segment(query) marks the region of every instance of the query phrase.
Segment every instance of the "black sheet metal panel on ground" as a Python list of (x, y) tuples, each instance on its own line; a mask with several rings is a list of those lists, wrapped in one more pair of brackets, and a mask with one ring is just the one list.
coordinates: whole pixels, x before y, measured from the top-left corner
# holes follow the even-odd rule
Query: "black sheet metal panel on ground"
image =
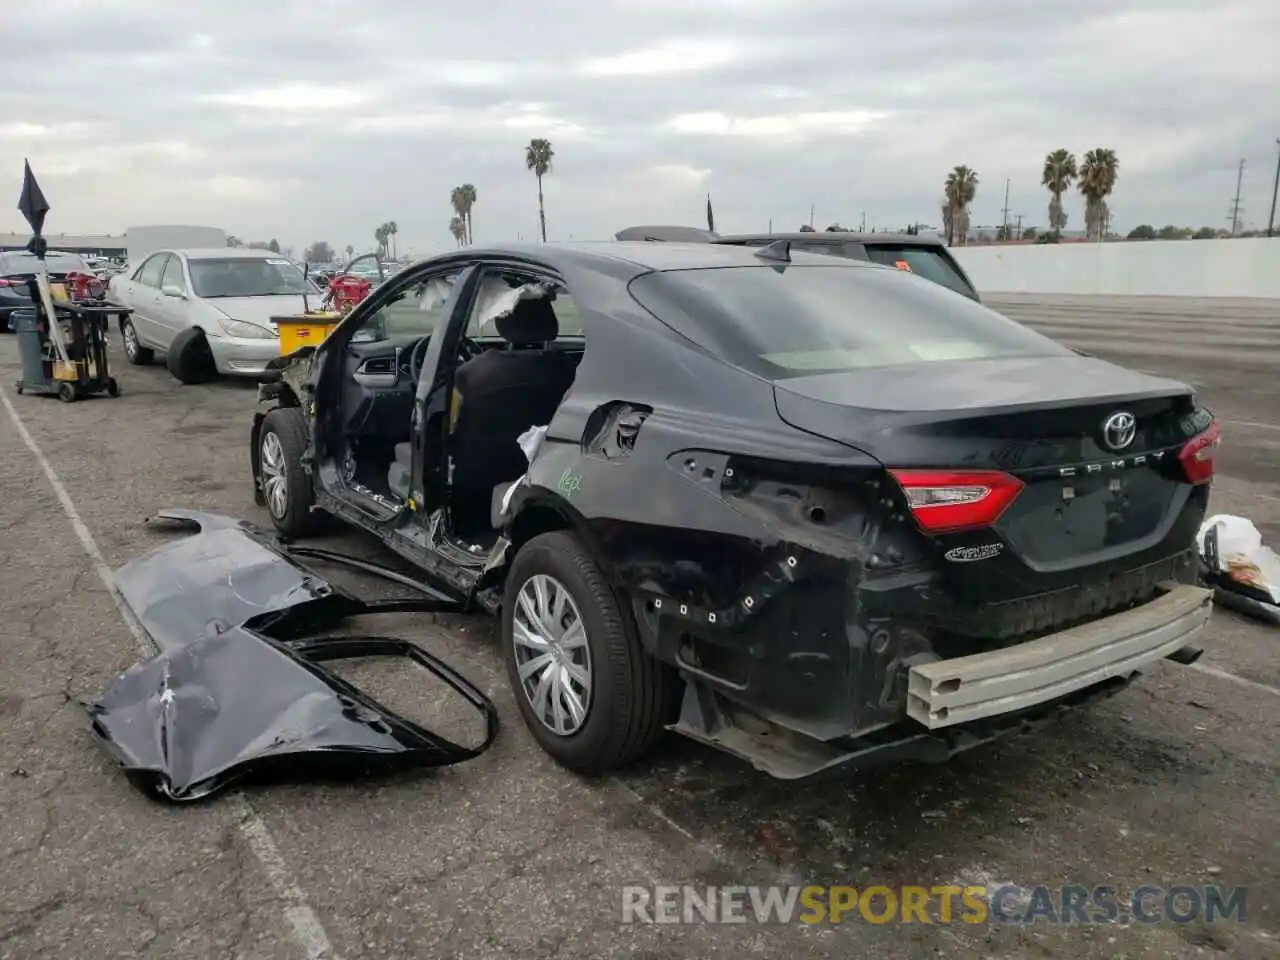
[[(455, 611), (457, 602), (404, 575), (365, 560), (308, 548), (305, 554), (416, 588), (423, 598), (369, 602), (331, 584), (299, 562), (289, 545), (247, 523), (197, 511), (169, 510), (152, 521), (199, 530), (119, 569), (115, 582), (126, 603), (158, 647), (158, 655), (128, 671), (88, 709), (93, 731), (139, 790), (156, 799), (173, 802), (200, 800), (241, 779), (305, 775), (344, 777), (406, 767), (440, 767), (476, 758), (493, 744), (499, 729), (496, 707), (485, 694), (442, 661), (404, 639), (363, 636), (316, 637), (363, 613)], [(463, 746), (395, 713), (325, 667), (326, 663), (372, 657), (400, 657), (436, 676), (478, 710), (485, 732), (478, 746)]]

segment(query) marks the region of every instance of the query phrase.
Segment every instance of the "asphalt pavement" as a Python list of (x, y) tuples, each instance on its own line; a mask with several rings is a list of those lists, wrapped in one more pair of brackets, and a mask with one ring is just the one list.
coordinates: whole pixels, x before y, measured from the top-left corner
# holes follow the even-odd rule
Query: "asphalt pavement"
[[(491, 957), (663, 960), (731, 958), (1160, 958), (1280, 956), (1280, 722), (1280, 633), (1223, 611), (1214, 616), (1201, 669), (1162, 665), (1118, 696), (1028, 737), (969, 753), (943, 766), (903, 766), (800, 785), (774, 782), (729, 758), (672, 737), (650, 761), (624, 774), (590, 782), (561, 771), (537, 749), (519, 721), (487, 620), (445, 616), (386, 616), (369, 631), (407, 636), (446, 658), (494, 696), (506, 725), (494, 749), (476, 761), (440, 771), (369, 781), (253, 787), (192, 807), (160, 807), (134, 791), (93, 743), (79, 707), (142, 656), (143, 647), (118, 611), (103, 574), (159, 544), (142, 520), (164, 507), (185, 506), (268, 522), (252, 501), (248, 461), (252, 385), (181, 386), (162, 368), (117, 367), (125, 395), (71, 404), (16, 394), (17, 349), (8, 336), (0, 340), (0, 537), (5, 549), (0, 616), (0, 957), (296, 958)], [(1280, 545), (1280, 303), (990, 297), (992, 305), (1071, 344), (1126, 364), (1191, 380), (1224, 423), (1225, 443), (1212, 506), (1250, 517)], [(711, 884), (987, 885), (1248, 886), (1246, 921), (1095, 925), (922, 923), (807, 925), (622, 924), (624, 885)], [(461, 723), (448, 696), (416, 675), (374, 663), (349, 674), (393, 707), (449, 730)], [(377, 556), (375, 545), (347, 534), (341, 546)], [(333, 578), (368, 594), (385, 588), (335, 573)]]

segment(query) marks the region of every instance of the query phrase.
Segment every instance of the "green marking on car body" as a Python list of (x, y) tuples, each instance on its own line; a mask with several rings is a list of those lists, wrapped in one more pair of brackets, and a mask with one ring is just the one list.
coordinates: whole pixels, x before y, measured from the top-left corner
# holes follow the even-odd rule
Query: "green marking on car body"
[(581, 489), (582, 481), (581, 475), (577, 474), (571, 468), (567, 468), (561, 475), (557, 484), (557, 490), (567, 498), (571, 498)]

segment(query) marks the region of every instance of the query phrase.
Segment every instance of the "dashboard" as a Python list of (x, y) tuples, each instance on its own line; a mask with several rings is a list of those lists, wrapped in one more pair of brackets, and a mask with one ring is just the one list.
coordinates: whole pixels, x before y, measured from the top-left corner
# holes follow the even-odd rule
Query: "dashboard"
[(425, 354), (425, 343), (431, 335), (407, 334), (370, 341), (349, 342), (345, 348), (343, 380), (341, 390), (341, 408), (343, 415), (343, 431), (348, 436), (374, 437), (397, 442), (408, 436), (416, 386), (413, 378), (412, 359), (415, 349), (422, 345), (420, 353)]
[(411, 350), (404, 350), (398, 358), (395, 355), (365, 358), (351, 374), (356, 382), (370, 389), (389, 389), (395, 387), (399, 381), (410, 382), (412, 378)]

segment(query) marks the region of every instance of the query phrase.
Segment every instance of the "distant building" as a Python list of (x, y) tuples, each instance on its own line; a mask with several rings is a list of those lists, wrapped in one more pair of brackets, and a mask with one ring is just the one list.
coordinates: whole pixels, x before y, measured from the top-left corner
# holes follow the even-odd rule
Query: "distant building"
[[(50, 248), (87, 256), (118, 257), (122, 258), (126, 256), (127, 244), (126, 234), (116, 235), (44, 234)], [(0, 252), (24, 249), (30, 238), (30, 234), (20, 233), (0, 233)]]

